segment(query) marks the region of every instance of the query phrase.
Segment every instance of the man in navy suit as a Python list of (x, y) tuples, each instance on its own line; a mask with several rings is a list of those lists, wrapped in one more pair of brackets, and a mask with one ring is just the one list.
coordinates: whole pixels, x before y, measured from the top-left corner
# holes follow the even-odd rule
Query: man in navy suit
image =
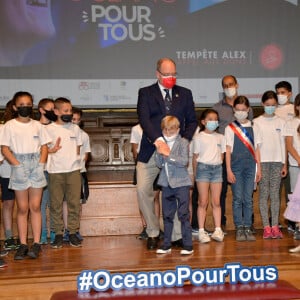
[(197, 121), (194, 106), (193, 96), (189, 89), (176, 85), (176, 79), (177, 75), (175, 62), (169, 58), (160, 58), (157, 63), (156, 76), (158, 81), (154, 84), (150, 86), (139, 89), (137, 110), (138, 114), (139, 122), (143, 130), (143, 134), (137, 164), (137, 195), (140, 209), (146, 221), (148, 238), (147, 245), (147, 249), (156, 249), (158, 245), (159, 227), (159, 220), (155, 214), (154, 209), (154, 200), (153, 183), (159, 172), (159, 168), (155, 165), (155, 150), (159, 153), (165, 155), (169, 154), (170, 150), (163, 138), (160, 125), (163, 118), (167, 115), (172, 115), (177, 117), (181, 125), (180, 130), (180, 135), (190, 141), (192, 138), (197, 126)]

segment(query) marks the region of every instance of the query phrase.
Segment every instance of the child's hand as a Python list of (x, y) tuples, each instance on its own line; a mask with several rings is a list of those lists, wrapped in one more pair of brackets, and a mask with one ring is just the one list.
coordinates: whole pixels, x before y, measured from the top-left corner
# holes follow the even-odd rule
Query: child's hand
[(48, 153), (55, 153), (59, 150), (61, 149), (61, 144), (60, 146), (61, 139), (62, 138), (58, 137), (55, 144), (52, 148), (48, 149)]
[(236, 182), (236, 178), (234, 174), (231, 170), (227, 170), (227, 181), (230, 183), (234, 183)]

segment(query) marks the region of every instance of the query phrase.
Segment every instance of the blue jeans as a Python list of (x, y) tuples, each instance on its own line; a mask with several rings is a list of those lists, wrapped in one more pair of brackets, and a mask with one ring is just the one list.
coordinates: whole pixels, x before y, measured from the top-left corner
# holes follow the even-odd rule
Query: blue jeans
[(252, 225), (253, 205), (253, 198), (252, 198), (254, 186), (255, 174), (255, 163), (253, 160), (243, 159), (243, 160), (232, 165), (232, 170), (236, 178), (236, 182), (231, 185), (233, 195), (233, 199), (232, 206), (234, 223), (236, 227), (241, 226), (245, 226), (249, 227)]

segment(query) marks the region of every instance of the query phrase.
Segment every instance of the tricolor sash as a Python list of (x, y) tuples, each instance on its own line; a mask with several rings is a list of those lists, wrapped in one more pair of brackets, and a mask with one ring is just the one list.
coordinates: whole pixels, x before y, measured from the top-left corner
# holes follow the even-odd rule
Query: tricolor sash
[(247, 130), (236, 120), (229, 124), (230, 127), (237, 136), (250, 152), (252, 155), (255, 161), (256, 161), (255, 151), (253, 138), (251, 136)]

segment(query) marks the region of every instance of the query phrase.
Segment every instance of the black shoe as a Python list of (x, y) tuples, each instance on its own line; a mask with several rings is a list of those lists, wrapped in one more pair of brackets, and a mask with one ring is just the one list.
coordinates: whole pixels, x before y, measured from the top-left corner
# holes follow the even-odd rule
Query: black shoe
[(0, 268), (6, 267), (7, 265), (7, 263), (2, 259), (0, 259)]
[(148, 235), (146, 231), (146, 227), (144, 227), (142, 231), (137, 237), (138, 239), (142, 240), (146, 240), (148, 237)]
[(183, 248), (183, 240), (182, 239), (178, 239), (180, 240), (172, 241), (171, 243), (173, 247)]
[(11, 238), (6, 239), (4, 243), (3, 249), (6, 250), (14, 250), (18, 247), (16, 247), (16, 243), (13, 237), (9, 237)]
[(79, 239), (76, 234), (76, 233), (74, 234), (69, 234), (69, 244), (74, 247), (81, 247), (81, 243)]
[(158, 246), (158, 242), (159, 238), (157, 237), (148, 237), (147, 242), (147, 248), (150, 250), (156, 249)]
[(16, 252), (14, 258), (16, 260), (22, 260), (24, 259), (28, 252), (28, 246), (24, 244), (23, 245), (22, 243)]
[(34, 243), (31, 247), (27, 254), (29, 257), (34, 259), (38, 258), (39, 254), (41, 250), (41, 248), (40, 244), (36, 243)]
[(58, 249), (58, 248), (62, 248), (63, 242), (63, 235), (61, 234), (57, 234), (56, 233), (55, 238), (52, 244), (51, 243), (51, 248)]

